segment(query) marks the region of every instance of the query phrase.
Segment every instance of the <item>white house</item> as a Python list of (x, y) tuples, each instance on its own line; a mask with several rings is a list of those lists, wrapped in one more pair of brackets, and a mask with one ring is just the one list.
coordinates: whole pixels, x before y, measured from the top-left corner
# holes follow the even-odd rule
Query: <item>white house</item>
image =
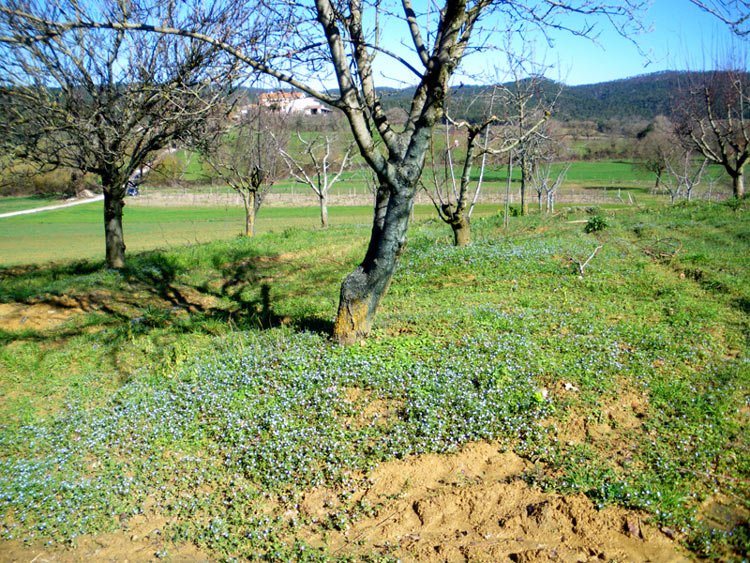
[(329, 114), (332, 110), (314, 98), (305, 96), (302, 92), (270, 92), (259, 95), (259, 104), (277, 111), (291, 114), (320, 115)]

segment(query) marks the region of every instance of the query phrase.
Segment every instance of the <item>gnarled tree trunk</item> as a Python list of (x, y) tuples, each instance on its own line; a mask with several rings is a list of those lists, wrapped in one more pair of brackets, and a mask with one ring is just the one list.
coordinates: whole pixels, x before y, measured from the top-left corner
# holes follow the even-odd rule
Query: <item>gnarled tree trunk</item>
[(106, 264), (108, 268), (117, 269), (122, 269), (125, 265), (125, 253), (126, 247), (124, 243), (124, 239), (122, 222), (124, 202), (124, 193), (120, 187), (104, 187), (104, 221), (106, 256)]
[(339, 306), (333, 329), (333, 338), (342, 344), (352, 344), (369, 335), (376, 310), (389, 285), (398, 263), (399, 258), (404, 248), (409, 219), (413, 203), (415, 188), (407, 186), (394, 188), (381, 184), (376, 195), (374, 219), (369, 246), (363, 262), (344, 279), (341, 288)]
[(470, 220), (465, 215), (461, 215), (450, 223), (454, 237), (454, 246), (460, 247), (467, 246), (471, 241), (471, 237)]

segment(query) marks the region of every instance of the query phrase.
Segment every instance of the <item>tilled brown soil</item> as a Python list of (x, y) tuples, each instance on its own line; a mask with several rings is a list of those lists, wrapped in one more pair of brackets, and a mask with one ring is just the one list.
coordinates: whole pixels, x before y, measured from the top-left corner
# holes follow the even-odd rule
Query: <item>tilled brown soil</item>
[[(169, 207), (184, 206), (221, 206), (226, 205), (242, 207), (240, 195), (222, 190), (213, 192), (193, 190), (173, 191), (150, 189), (137, 197), (127, 199), (128, 205)], [(568, 187), (565, 192), (558, 195), (556, 202), (562, 204), (574, 203), (584, 205), (611, 203), (628, 203), (627, 195), (623, 196), (614, 190), (592, 189)], [(297, 193), (270, 193), (264, 199), (264, 206), (275, 207), (303, 207), (320, 205), (317, 196), (311, 191), (301, 190)], [(329, 196), (328, 206), (350, 206), (373, 205), (373, 196), (367, 193), (334, 193)], [(504, 194), (486, 192), (480, 201), (485, 204), (500, 204), (505, 202)], [(414, 200), (416, 204), (430, 205), (431, 201), (425, 193), (419, 192)], [(520, 204), (518, 194), (511, 194), (510, 204)], [(536, 199), (530, 203), (536, 206)]]

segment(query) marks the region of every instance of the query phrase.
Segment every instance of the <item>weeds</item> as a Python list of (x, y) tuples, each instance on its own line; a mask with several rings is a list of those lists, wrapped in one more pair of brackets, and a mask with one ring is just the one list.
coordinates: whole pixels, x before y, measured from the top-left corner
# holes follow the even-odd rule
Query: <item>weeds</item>
[(590, 217), (586, 223), (584, 227), (584, 233), (593, 233), (601, 231), (605, 229), (608, 225), (607, 220), (602, 216), (597, 214)]

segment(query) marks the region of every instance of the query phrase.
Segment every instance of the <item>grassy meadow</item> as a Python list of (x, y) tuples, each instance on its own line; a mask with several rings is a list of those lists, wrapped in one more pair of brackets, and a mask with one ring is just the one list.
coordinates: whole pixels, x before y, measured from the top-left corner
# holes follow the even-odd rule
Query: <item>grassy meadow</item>
[(54, 205), (60, 201), (52, 196), (18, 196), (16, 197), (0, 197), (0, 214), (47, 206), (48, 205)]
[[(19, 323), (0, 329), (0, 515), (0, 534), (7, 545), (71, 546), (91, 534), (122, 530), (146, 515), (161, 517), (157, 558), (179, 553), (177, 546), (190, 543), (213, 559), (326, 560), (394, 560), (412, 557), (408, 544), (372, 545), (354, 538), (342, 549), (327, 548), (331, 534), (348, 530), (364, 517), (388, 517), (388, 499), (371, 503), (362, 500), (372, 470), (393, 460), (454, 451), (481, 440), (528, 460), (522, 479), (536, 490), (588, 497), (599, 507), (620, 506), (631, 510), (697, 557), (741, 560), (750, 556), (750, 410), (750, 206), (699, 202), (665, 206), (563, 210), (555, 216), (512, 217), (507, 231), (494, 207), (472, 222), (476, 241), (466, 248), (452, 248), (450, 229), (421, 209), (417, 214), (400, 268), (378, 314), (372, 337), (361, 345), (342, 349), (328, 340), (341, 280), (362, 258), (370, 229), (367, 209), (332, 210), (332, 229), (315, 229), (316, 209), (263, 209), (259, 237), (238, 239), (239, 211), (127, 208), (128, 265), (123, 271), (105, 271), (96, 251), (86, 254), (79, 230), (100, 231), (98, 206), (64, 210), (44, 218), (0, 221), (3, 264), (0, 274), (0, 307), (25, 306), (27, 317), (40, 306), (69, 314), (59, 322)], [(334, 492), (322, 516), (305, 514), (300, 504), (320, 487)], [(50, 258), (30, 243), (35, 236), (46, 241), (55, 263), (19, 266)], [(6, 242), (10, 235), (29, 249), (27, 260)], [(207, 236), (173, 234), (190, 222)], [(585, 233), (592, 221), (602, 229)], [(601, 246), (581, 273), (579, 267)]]
[[(242, 231), (243, 210), (233, 191), (228, 186), (195, 184), (188, 187), (143, 186), (141, 198), (128, 198), (124, 216), (125, 241), (129, 252), (201, 243), (234, 237)], [(0, 219), (0, 265), (28, 264), (59, 260), (92, 259), (103, 254), (102, 203), (94, 203), (50, 212)], [(653, 177), (627, 161), (573, 162), (558, 196), (558, 205), (595, 205), (603, 208), (662, 204), (669, 200), (666, 195), (652, 193)], [(290, 199), (261, 207), (257, 224), (258, 233), (281, 232), (288, 228), (312, 228), (320, 223), (315, 197), (309, 189), (289, 179), (275, 184), (272, 193)], [(369, 192), (360, 172), (347, 172), (331, 191), (332, 196), (353, 196), (348, 205), (330, 206), (331, 224), (370, 224), (371, 209), (367, 204)], [(507, 170), (503, 167), (491, 167), (486, 171), (482, 190), (483, 200), (495, 202), (478, 205), (474, 217), (482, 217), (497, 214), (505, 197)], [(55, 201), (46, 197), (0, 197), (0, 213), (53, 205)], [(204, 174), (201, 164), (194, 156), (187, 160), (185, 178), (194, 181)], [(432, 217), (434, 210), (425, 195), (421, 195), (421, 203), (415, 207), (415, 217), (420, 220)], [(512, 177), (511, 203), (518, 207), (520, 174), (516, 167)], [(720, 182), (712, 187), (712, 198), (726, 197), (728, 187)], [(536, 193), (529, 193), (530, 209), (536, 210)], [(704, 184), (698, 192), (698, 196), (706, 196)], [(429, 169), (424, 180), (429, 184)]]
[[(104, 246), (102, 202), (96, 202), (69, 208), (8, 218), (0, 220), (0, 264), (28, 264), (60, 259), (70, 260), (103, 256)], [(237, 236), (243, 229), (244, 212), (240, 206), (142, 207), (136, 205), (126, 205), (123, 221), (127, 248), (131, 252), (199, 243)], [(317, 210), (313, 207), (292, 209), (284, 208), (267, 208), (261, 210), (257, 227), (259, 233), (278, 231), (288, 228), (314, 226), (319, 219)], [(369, 222), (370, 209), (364, 207), (331, 209), (332, 220), (344, 223)]]

